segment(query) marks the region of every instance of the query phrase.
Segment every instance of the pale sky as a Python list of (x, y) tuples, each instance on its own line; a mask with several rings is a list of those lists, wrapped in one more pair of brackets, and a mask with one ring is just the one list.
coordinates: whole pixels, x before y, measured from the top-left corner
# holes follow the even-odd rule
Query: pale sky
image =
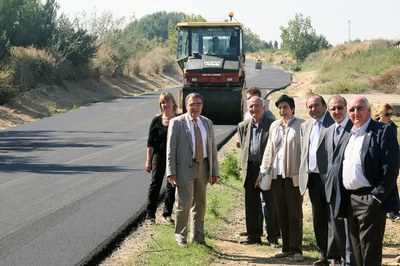
[(286, 27), (289, 20), (294, 18), (296, 13), (300, 13), (311, 18), (312, 25), (318, 34), (324, 35), (329, 42), (334, 45), (349, 41), (349, 32), (351, 39), (379, 39), (379, 38), (400, 40), (400, 22), (399, 18), (400, 0), (289, 0), (277, 0), (271, 1), (263, 0), (162, 0), (57, 0), (60, 6), (59, 13), (63, 13), (73, 17), (83, 11), (89, 15), (95, 12), (99, 15), (105, 11), (113, 12), (114, 18), (124, 17), (128, 19), (133, 16), (138, 19), (146, 15), (161, 11), (169, 12), (174, 11), (201, 15), (209, 21), (222, 21), (227, 18), (230, 11), (234, 12), (236, 20), (242, 23), (265, 41), (276, 40), (281, 43), (279, 26)]

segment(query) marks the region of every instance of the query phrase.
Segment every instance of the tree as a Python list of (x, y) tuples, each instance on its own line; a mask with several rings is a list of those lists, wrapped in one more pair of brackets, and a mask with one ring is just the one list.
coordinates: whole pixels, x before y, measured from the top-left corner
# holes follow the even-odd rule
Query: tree
[(55, 29), (56, 25), (57, 12), (58, 6), (55, 0), (47, 0), (44, 4), (39, 0), (0, 0), (0, 32), (5, 33), (12, 46), (21, 46), (26, 47), (31, 45), (40, 48), (47, 46), (49, 40)]
[(301, 62), (311, 53), (319, 50), (324, 48), (328, 48), (331, 46), (324, 36), (315, 34), (317, 33), (312, 26), (310, 17), (305, 17), (301, 14), (297, 13), (294, 19), (289, 21), (288, 26), (286, 27), (280, 26), (281, 34), (281, 38), (283, 42), (282, 44), (284, 48), (288, 50), (296, 60)]
[(206, 20), (200, 15), (191, 14), (187, 14), (181, 13), (182, 14), (182, 18), (178, 21), (174, 21), (170, 20), (168, 26), (168, 45), (171, 50), (174, 54), (176, 54), (178, 39), (178, 32), (176, 29), (176, 24), (180, 22), (205, 22)]
[(68, 60), (75, 66), (88, 63), (93, 56), (96, 51), (95, 42), (96, 37), (91, 35), (84, 29), (79, 27), (75, 27), (70, 21), (63, 16), (62, 15), (58, 21), (57, 28), (52, 36), (51, 43), (48, 48), (54, 55), (58, 54), (57, 62), (60, 62), (64, 60)]

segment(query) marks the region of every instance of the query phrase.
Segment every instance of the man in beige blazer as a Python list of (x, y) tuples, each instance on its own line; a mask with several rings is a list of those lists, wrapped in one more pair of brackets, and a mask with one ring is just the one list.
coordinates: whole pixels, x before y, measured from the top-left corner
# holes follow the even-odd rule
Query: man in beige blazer
[[(167, 159), (166, 174), (169, 182), (176, 187), (175, 234), (175, 239), (181, 247), (187, 247), (187, 239), (189, 215), (192, 217), (190, 224), (190, 237), (192, 242), (196, 242), (200, 244), (205, 244), (204, 229), (204, 222), (206, 203), (206, 188), (208, 181), (212, 184), (217, 183), (219, 176), (217, 152), (212, 121), (205, 117), (200, 115), (203, 107), (203, 99), (201, 95), (196, 93), (191, 93), (185, 98), (186, 113), (171, 120), (169, 125), (167, 139)], [(201, 135), (201, 146), (198, 142), (197, 136)], [(199, 153), (201, 149), (201, 158), (199, 158)], [(196, 134), (196, 125), (199, 129)]]
[(325, 183), (327, 168), (327, 155), (325, 145), (325, 136), (327, 129), (334, 121), (327, 110), (327, 106), (325, 101), (321, 95), (313, 94), (307, 100), (306, 105), (311, 119), (309, 119), (302, 124), (300, 132), (301, 136), (301, 162), (299, 172), (299, 186), (300, 192), (303, 196), (305, 192), (308, 188), (312, 208), (313, 226), (317, 246), (322, 255), (320, 259), (314, 262), (313, 265), (318, 266), (322, 266), (329, 265), (327, 254), (328, 246), (328, 224), (330, 220), (329, 211), (329, 207), (326, 199), (325, 190)]

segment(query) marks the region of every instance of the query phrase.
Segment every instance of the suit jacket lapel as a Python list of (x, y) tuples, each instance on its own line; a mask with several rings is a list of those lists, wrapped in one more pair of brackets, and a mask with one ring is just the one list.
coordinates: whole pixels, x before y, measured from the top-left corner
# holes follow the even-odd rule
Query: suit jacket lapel
[[(367, 127), (366, 132), (366, 133), (363, 140), (361, 151), (361, 158), (362, 168), (364, 172), (364, 159), (368, 151), (369, 145), (371, 140), (372, 132), (371, 130), (374, 125), (373, 120), (372, 119)], [(365, 176), (365, 173), (364, 174)]]
[(343, 141), (345, 136), (350, 133), (351, 129), (353, 126), (353, 124), (350, 119), (349, 119), (344, 129), (343, 130), (342, 135), (341, 135), (337, 146), (340, 146)]
[(330, 115), (327, 111), (323, 121), (322, 122), (320, 133), (320, 136), (318, 142), (318, 147), (320, 146), (325, 136), (327, 129), (333, 122), (333, 120)]
[(185, 113), (187, 114), (183, 117), (182, 118), (184, 127), (185, 135), (189, 144), (189, 146), (193, 154), (194, 154), (194, 149), (193, 145), (191, 132), (190, 129), (190, 124), (187, 122), (190, 121), (190, 117), (189, 114)]
[(210, 145), (211, 141), (210, 130), (209, 126), (210, 126), (206, 120), (201, 116), (198, 118), (200, 118), (203, 125), (206, 131), (207, 135), (207, 142), (206, 144), (207, 150), (208, 155), (211, 151)]

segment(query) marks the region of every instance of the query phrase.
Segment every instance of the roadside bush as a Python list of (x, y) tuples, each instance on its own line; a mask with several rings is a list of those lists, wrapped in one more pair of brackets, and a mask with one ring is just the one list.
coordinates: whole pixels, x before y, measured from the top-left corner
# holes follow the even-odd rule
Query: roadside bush
[(369, 82), (370, 86), (373, 90), (380, 91), (386, 93), (396, 93), (400, 94), (400, 66), (397, 66), (393, 68), (386, 71), (382, 74), (381, 75), (374, 78), (371, 78)]
[(57, 80), (57, 75), (55, 59), (52, 55), (44, 50), (39, 50), (33, 47), (11, 47), (10, 52), (10, 58), (11, 64), (15, 69), (12, 70), (16, 73), (16, 82), (20, 84), (22, 89), (33, 87), (40, 82), (50, 84)]
[(103, 76), (106, 77), (114, 77), (122, 74), (122, 73), (118, 57), (113, 49), (107, 45), (104, 44), (100, 46), (91, 62), (91, 68), (96, 70), (97, 75)]
[(3, 104), (7, 102), (16, 95), (18, 91), (16, 87), (13, 84), (13, 73), (10, 71), (0, 71), (0, 104)]
[(138, 61), (140, 68), (141, 73), (147, 74), (156, 73), (154, 74), (167, 73), (178, 73), (179, 69), (174, 56), (170, 54), (170, 49), (166, 47), (157, 47), (151, 51)]
[(225, 159), (220, 165), (220, 179), (221, 183), (227, 183), (227, 181), (231, 178), (238, 180), (240, 179), (240, 175), (239, 164), (237, 157), (237, 154), (233, 153), (234, 152), (230, 152), (225, 154)]

